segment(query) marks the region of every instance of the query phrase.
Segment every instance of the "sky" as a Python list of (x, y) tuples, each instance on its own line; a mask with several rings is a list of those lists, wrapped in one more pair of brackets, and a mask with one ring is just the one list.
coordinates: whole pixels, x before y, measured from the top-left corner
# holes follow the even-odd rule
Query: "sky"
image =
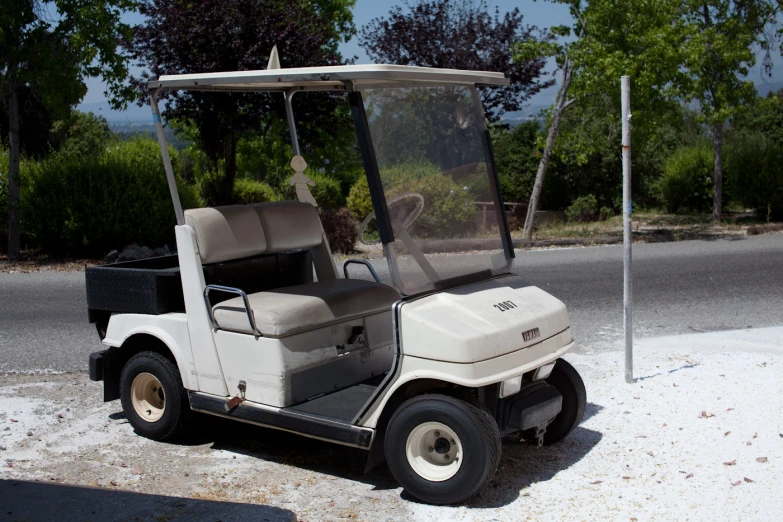
[[(565, 6), (540, 0), (490, 0), (493, 8), (498, 5), (502, 14), (518, 7), (523, 14), (525, 23), (542, 28), (560, 25), (571, 25), (572, 20)], [(87, 80), (88, 91), (82, 102), (76, 109), (83, 111), (91, 111), (104, 116), (110, 122), (145, 122), (151, 120), (150, 108), (133, 106), (122, 112), (111, 111), (104, 95), (104, 86), (99, 78)], [(397, 0), (357, 0), (354, 12), (354, 22), (358, 30), (376, 17), (386, 16), (390, 8), (401, 3)], [(526, 109), (516, 116), (539, 112), (540, 109), (551, 104), (557, 94), (557, 85), (540, 92), (529, 100)], [(339, 47), (345, 57), (358, 57), (356, 64), (371, 63), (355, 37)], [(123, 21), (130, 24), (139, 24), (143, 19), (138, 13), (124, 16)], [(757, 84), (764, 82), (758, 64), (749, 76)], [(767, 82), (778, 82), (783, 80), (783, 71), (776, 71), (775, 77)], [(776, 65), (781, 66), (781, 57), (776, 56)], [(549, 73), (554, 68), (550, 64)]]

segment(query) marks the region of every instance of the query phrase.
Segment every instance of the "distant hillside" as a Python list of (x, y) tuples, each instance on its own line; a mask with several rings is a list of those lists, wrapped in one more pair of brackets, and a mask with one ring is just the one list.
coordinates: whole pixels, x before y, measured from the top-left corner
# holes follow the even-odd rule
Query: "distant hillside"
[(776, 92), (781, 89), (783, 89), (783, 82), (776, 82), (772, 83), (756, 83), (756, 89), (760, 96), (767, 96), (769, 92)]

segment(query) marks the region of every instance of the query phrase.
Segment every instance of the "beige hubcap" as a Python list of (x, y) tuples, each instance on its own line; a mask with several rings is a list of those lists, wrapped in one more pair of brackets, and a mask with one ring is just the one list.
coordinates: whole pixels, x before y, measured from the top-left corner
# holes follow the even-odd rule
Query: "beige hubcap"
[(131, 401), (136, 414), (144, 420), (150, 422), (156, 422), (162, 417), (165, 411), (165, 397), (163, 389), (160, 382), (154, 375), (145, 372), (140, 374), (135, 377), (131, 385)]

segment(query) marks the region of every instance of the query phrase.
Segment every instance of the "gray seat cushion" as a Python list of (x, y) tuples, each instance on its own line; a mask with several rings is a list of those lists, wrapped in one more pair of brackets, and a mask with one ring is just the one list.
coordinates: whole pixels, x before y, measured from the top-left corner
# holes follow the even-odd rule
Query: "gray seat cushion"
[[(259, 331), (266, 337), (283, 337), (374, 314), (388, 310), (400, 297), (396, 290), (388, 286), (364, 280), (338, 279), (282, 288), (272, 291), (249, 294), (248, 299)], [(213, 306), (214, 319), (221, 329), (249, 333), (253, 333), (248, 320), (241, 297), (236, 297)]]

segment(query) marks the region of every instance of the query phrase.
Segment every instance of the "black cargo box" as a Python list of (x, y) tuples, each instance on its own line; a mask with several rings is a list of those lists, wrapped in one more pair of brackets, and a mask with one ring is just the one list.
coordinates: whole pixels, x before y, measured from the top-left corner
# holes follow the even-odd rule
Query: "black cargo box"
[[(177, 254), (154, 258), (88, 267), (85, 274), (88, 309), (91, 323), (107, 319), (107, 313), (130, 313), (155, 315), (185, 311), (181, 278)], [(310, 251), (303, 250), (278, 254), (265, 255), (202, 266), (206, 283), (240, 288), (247, 293), (251, 293), (311, 282), (313, 278)], [(221, 300), (221, 294), (213, 293), (210, 297), (215, 304)], [(236, 296), (226, 294), (223, 299)]]

